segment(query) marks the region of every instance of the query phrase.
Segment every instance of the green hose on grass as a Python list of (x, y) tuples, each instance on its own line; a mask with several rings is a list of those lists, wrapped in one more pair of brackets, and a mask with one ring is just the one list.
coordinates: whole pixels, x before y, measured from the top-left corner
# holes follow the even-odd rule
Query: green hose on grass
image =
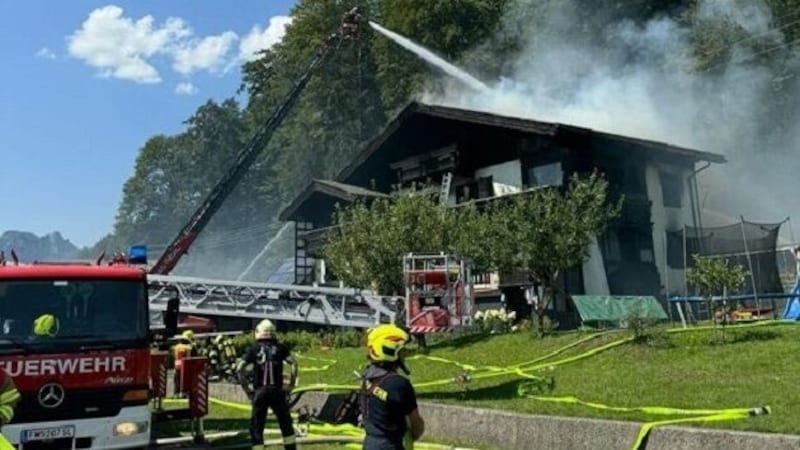
[[(552, 390), (552, 381), (542, 376), (532, 373), (579, 361), (631, 342), (634, 337), (627, 337), (610, 342), (575, 355), (554, 361), (544, 362), (569, 350), (606, 334), (601, 332), (580, 339), (533, 360), (505, 367), (495, 366), (477, 366), (439, 357), (420, 355), (410, 356), (409, 360), (423, 359), (428, 361), (453, 365), (471, 374), (461, 378), (461, 382), (504, 376), (515, 375), (522, 379), (518, 387), (518, 395), (538, 401), (585, 406), (596, 409), (617, 412), (637, 412), (649, 415), (662, 416), (685, 416), (679, 418), (651, 421), (643, 424), (632, 447), (633, 450), (639, 450), (652, 429), (659, 426), (693, 422), (709, 422), (739, 420), (751, 417), (772, 414), (769, 406), (749, 408), (714, 409), (681, 409), (662, 406), (621, 407), (586, 401), (570, 396), (562, 396), (558, 397), (537, 395), (549, 386)], [(328, 435), (347, 436), (355, 438), (359, 436), (363, 439), (363, 430), (351, 425), (311, 424), (309, 431), (315, 433), (319, 432)], [(359, 385), (346, 385), (317, 383), (294, 388), (291, 393), (298, 393), (315, 391), (330, 392), (348, 392), (360, 389)], [(444, 379), (415, 383), (415, 388), (421, 390), (453, 384), (454, 378)], [(767, 321), (747, 324), (728, 326), (729, 329), (749, 328), (786, 324), (780, 321)], [(251, 405), (228, 402), (216, 399), (209, 399), (214, 403), (236, 409), (249, 410)], [(711, 330), (719, 327), (711, 326), (667, 330), (668, 334)], [(306, 357), (328, 363), (323, 366), (306, 368), (306, 371), (324, 371), (336, 364), (336, 360)], [(447, 447), (423, 447), (430, 444), (416, 443), (414, 448), (449, 448)]]

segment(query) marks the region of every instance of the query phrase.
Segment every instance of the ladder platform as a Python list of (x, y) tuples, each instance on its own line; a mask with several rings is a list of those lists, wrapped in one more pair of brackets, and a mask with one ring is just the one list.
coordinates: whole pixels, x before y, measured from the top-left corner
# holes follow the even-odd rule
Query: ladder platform
[(334, 326), (367, 328), (383, 322), (394, 322), (398, 310), (402, 307), (403, 297), (380, 296), (370, 292), (349, 288), (342, 288), (246, 282), (190, 277), (158, 275), (149, 275), (149, 306), (151, 313), (151, 320), (154, 324), (166, 309), (168, 299), (178, 293), (181, 313), (217, 316), (240, 317), (256, 319), (268, 318), (273, 320), (301, 322)]

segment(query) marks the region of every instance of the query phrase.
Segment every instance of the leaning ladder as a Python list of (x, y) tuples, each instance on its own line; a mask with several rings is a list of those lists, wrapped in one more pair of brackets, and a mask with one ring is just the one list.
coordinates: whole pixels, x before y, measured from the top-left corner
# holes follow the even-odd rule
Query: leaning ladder
[(447, 206), (451, 187), (452, 181), (453, 176), (451, 172), (447, 172), (443, 175), (442, 179), (439, 203), (442, 206)]

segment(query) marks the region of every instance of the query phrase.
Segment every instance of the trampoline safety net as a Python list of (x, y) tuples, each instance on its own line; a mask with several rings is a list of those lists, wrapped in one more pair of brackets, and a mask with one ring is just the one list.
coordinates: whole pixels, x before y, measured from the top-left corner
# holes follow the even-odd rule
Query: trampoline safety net
[[(778, 236), (781, 226), (785, 221), (778, 223), (759, 223), (743, 221), (727, 226), (697, 228), (688, 226), (681, 230), (667, 232), (667, 253), (668, 265), (673, 268), (694, 267), (693, 255), (716, 257), (724, 257), (732, 264), (741, 265), (749, 274), (740, 294), (756, 294), (779, 293), (784, 292), (777, 263), (776, 250)], [(690, 296), (697, 295), (696, 289), (688, 285)]]

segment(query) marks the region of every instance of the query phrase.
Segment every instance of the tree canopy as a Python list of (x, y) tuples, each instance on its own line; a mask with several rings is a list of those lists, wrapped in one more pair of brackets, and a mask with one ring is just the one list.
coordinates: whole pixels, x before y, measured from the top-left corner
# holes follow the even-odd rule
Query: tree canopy
[[(112, 232), (95, 245), (89, 256), (116, 251), (140, 242), (149, 245), (155, 257), (173, 238), (234, 159), (241, 146), (263, 124), (300, 75), (323, 40), (337, 27), (343, 13), (358, 4), (364, 15), (452, 60), (463, 62), (480, 75), (494, 79), (515, 63), (525, 42), (549, 31), (536, 25), (563, 18), (550, 17), (552, 6), (563, 0), (482, 0), (436, 1), (412, 0), (400, 2), (385, 0), (299, 0), (290, 12), (293, 19), (282, 41), (242, 67), (241, 91), (247, 95), (243, 106), (232, 99), (205, 102), (185, 121), (185, 131), (172, 135), (154, 135), (142, 143), (133, 174), (125, 183)], [(349, 162), (362, 143), (375, 135), (395, 109), (442, 78), (438, 72), (365, 25), (360, 41), (343, 44), (317, 71), (293, 110), (236, 189), (177, 269), (198, 275), (235, 276), (280, 227), (275, 216), (313, 177), (330, 178)], [(751, 63), (775, 69), (774, 89), (766, 94), (774, 101), (763, 107), (785, 112), (796, 108), (793, 57), (800, 27), (793, 18), (800, 14), (797, 2), (765, 0), (765, 5), (788, 43), (777, 48), (764, 33), (732, 25), (729, 19), (694, 15), (701, 1), (661, 0), (657, 1), (571, 0), (580, 33), (572, 38), (590, 41), (612, 23), (628, 19), (638, 23), (664, 14), (681, 20), (692, 32), (694, 71), (712, 70), (731, 58), (731, 44), (747, 39), (756, 54)], [(253, 272), (261, 278), (279, 262), (274, 256)], [(531, 270), (540, 271), (533, 257), (523, 261)], [(519, 214), (540, 213), (518, 204)], [(791, 124), (782, 124), (775, 129), (789, 129)]]
[(360, 201), (347, 207), (337, 208), (334, 222), (337, 226), (327, 236), (323, 255), (337, 278), (350, 286), (372, 289), (381, 293), (400, 294), (403, 290), (402, 267), (402, 256), (408, 253), (434, 253), (443, 252), (470, 257), (478, 270), (486, 270), (491, 263), (488, 258), (488, 253), (483, 251), (487, 228), (486, 219), (473, 204), (455, 208), (440, 206), (436, 197), (420, 190), (405, 193), (397, 193), (391, 198), (376, 199), (370, 202)]
[(583, 177), (573, 175), (567, 188), (546, 187), (498, 198), (480, 212), (474, 203), (466, 203), (456, 207), (443, 207), (432, 195), (396, 193), (392, 198), (374, 200), (370, 203), (360, 202), (337, 210), (334, 229), (330, 231), (324, 251), (324, 256), (336, 277), (349, 285), (389, 294), (402, 292), (402, 256), (410, 252), (429, 253), (445, 252), (472, 259), (475, 273), (494, 271), (506, 273), (521, 269), (528, 273), (534, 282), (544, 288), (542, 298), (534, 308), (540, 324), (548, 306), (559, 293), (559, 276), (565, 271), (580, 266), (588, 259), (590, 243), (618, 216), (624, 198), (611, 202), (608, 197), (608, 183), (601, 175), (593, 174)]

